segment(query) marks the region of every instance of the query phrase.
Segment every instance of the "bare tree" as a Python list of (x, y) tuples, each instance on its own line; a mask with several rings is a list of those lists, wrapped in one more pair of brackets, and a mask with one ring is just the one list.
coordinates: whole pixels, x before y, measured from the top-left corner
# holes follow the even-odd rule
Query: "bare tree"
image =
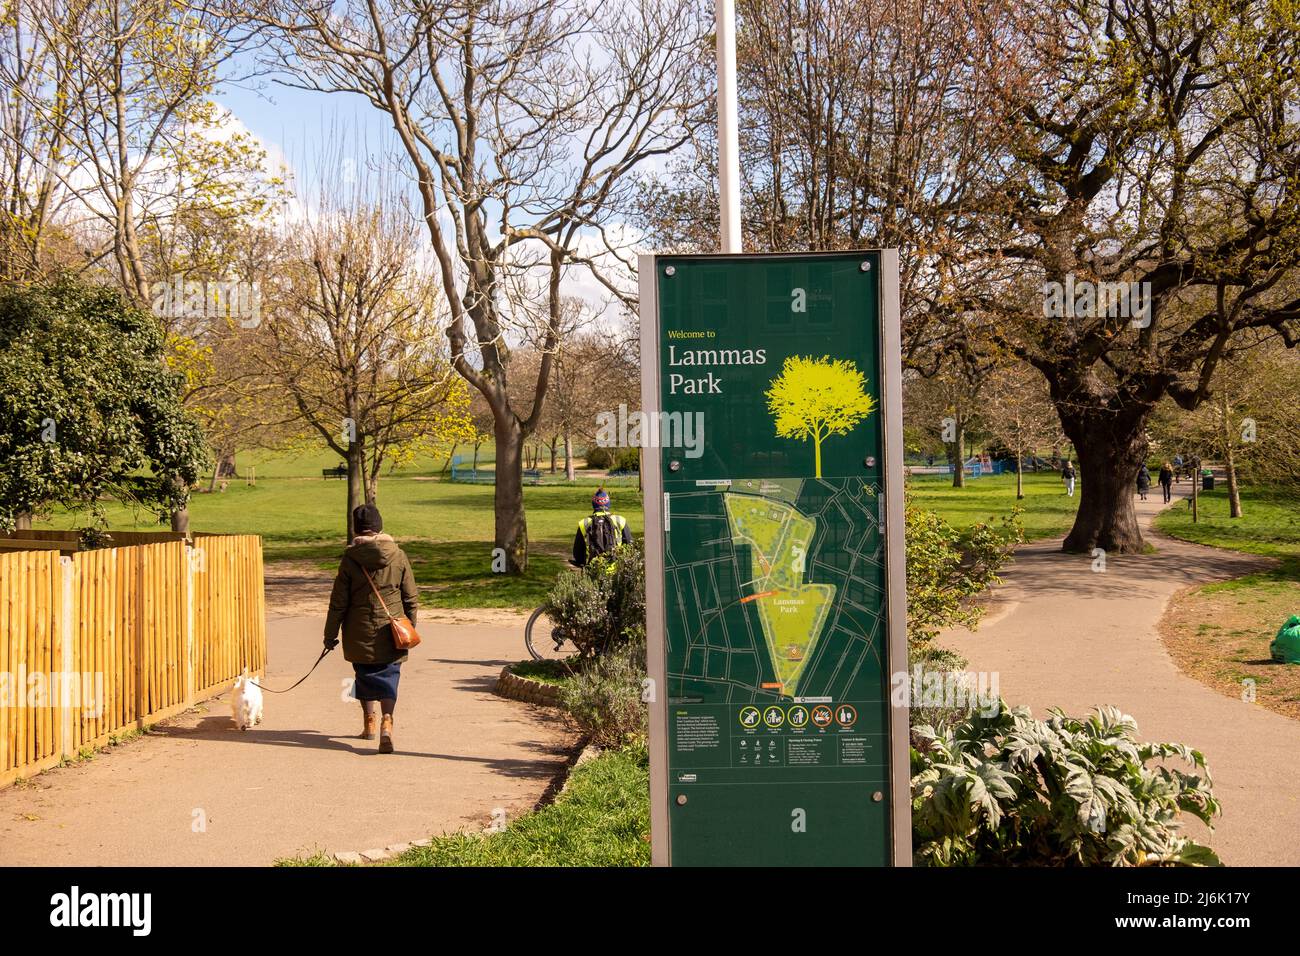
[[(505, 550), (509, 572), (521, 573), (527, 565), (527, 532), (521, 477), (523, 445), (541, 421), (563, 314), (562, 284), (568, 269), (587, 269), (616, 297), (630, 302), (630, 263), (620, 258), (615, 214), (631, 198), (633, 174), (648, 160), (669, 154), (686, 140), (707, 88), (697, 81), (707, 24), (696, 0), (604, 4), (573, 0), (358, 0), (312, 5), (269, 0), (246, 4), (245, 13), (270, 30), (279, 62), (305, 88), (359, 95), (389, 117), (412, 174), (450, 313), (446, 328), (454, 368), (483, 395), (493, 413), (496, 450), (495, 545)], [(540, 342), (542, 351), (530, 405), (519, 409), (510, 400), (511, 347), (523, 340)]]
[(971, 290), (988, 310), (1003, 313), (1001, 344), (1042, 373), (1080, 462), (1083, 496), (1064, 550), (1138, 553), (1144, 547), (1132, 501), (1133, 480), (1148, 451), (1147, 428), (1153, 410), (1165, 396), (1189, 411), (1210, 399), (1219, 363), (1271, 336), (1291, 347), (1300, 341), (1300, 132), (1293, 107), (1300, 95), (1300, 38), (1293, 12), (1263, 0), (1035, 0), (995, 27), (1035, 50), (1036, 82), (1007, 91), (1005, 116), (1014, 140), (998, 160), (1000, 173), (979, 187), (963, 218), (980, 225), (985, 241), (970, 245), (972, 259), (1014, 265), (1015, 281)]
[(1015, 362), (996, 369), (989, 377), (984, 390), (984, 410), (981, 417), (984, 428), (1014, 454), (1016, 462), (1016, 499), (1024, 499), (1023, 473), (1026, 455), (1043, 446), (1058, 447), (1065, 443), (1060, 421), (1044, 382), (1033, 368)]
[(262, 347), (257, 353), (263, 373), (287, 393), (301, 420), (346, 462), (348, 486), (347, 536), (353, 536), (351, 511), (363, 502), (375, 502), (381, 465), (401, 444), (439, 436), (445, 441), (469, 436), (469, 392), (450, 368), (440, 330), (437, 281), (419, 264), (422, 248), (417, 223), (400, 200), (381, 190), (377, 199), (359, 185), (350, 198), (322, 198), (318, 212), (307, 222), (289, 223), (282, 282), (270, 291), (270, 317), (258, 327)]
[(0, 61), (0, 70), (15, 84), (3, 131), (8, 169), (18, 155), (25, 157), (26, 172), (14, 177), (14, 185), (26, 188), (27, 198), (15, 201), (10, 185), (10, 206), (28, 229), (28, 261), (39, 262), (41, 240), (57, 206), (64, 211), (64, 227), (85, 242), (83, 267), (109, 262), (122, 289), (139, 304), (148, 303), (150, 286), (145, 247), (177, 212), (202, 196), (213, 209), (240, 201), (235, 196), (257, 175), (262, 155), (244, 134), (213, 136), (222, 119), (211, 97), (219, 72), (234, 56), (237, 23), (206, 3), (178, 3), (168, 0), (10, 0), (4, 27), (12, 39)]
[(1296, 396), (1300, 394), (1300, 358), (1274, 340), (1221, 360), (1210, 398), (1190, 413), (1168, 399), (1153, 413), (1149, 433), (1168, 458), (1178, 453), (1190, 458), (1190, 449), (1220, 462), (1224, 468), (1231, 518), (1242, 517), (1241, 485), (1243, 480), (1292, 488), (1300, 486), (1300, 417), (1296, 411)]
[(959, 340), (955, 346), (945, 351), (937, 365), (938, 370), (927, 377), (912, 373), (904, 388), (905, 417), (911, 425), (944, 445), (952, 472), (952, 487), (964, 487), (964, 465), (969, 436), (974, 424), (981, 419), (987, 399), (987, 379), (996, 363), (975, 350), (958, 346), (965, 344)]
[[(1007, 142), (1002, 93), (1023, 83), (1022, 41), (997, 33), (995, 12), (1015, 5), (1007, 0), (982, 0), (988, 19), (973, 18), (964, 0), (739, 0), (737, 7), (741, 168), (747, 195), (743, 208), (746, 247), (760, 252), (899, 247), (905, 365), (932, 374), (951, 340), (963, 336), (973, 303), (968, 293), (998, 271), (996, 264), (965, 254), (976, 233), (962, 212), (992, 174)], [(716, 249), (716, 133), (711, 124), (695, 144), (695, 151), (642, 191), (640, 221), (658, 246), (703, 252)]]

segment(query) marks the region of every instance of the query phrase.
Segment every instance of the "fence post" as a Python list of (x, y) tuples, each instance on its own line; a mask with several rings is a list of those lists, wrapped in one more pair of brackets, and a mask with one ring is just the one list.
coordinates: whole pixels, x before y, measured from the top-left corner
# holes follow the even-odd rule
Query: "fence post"
[(192, 545), (187, 542), (184, 547), (184, 571), (186, 614), (185, 634), (186, 654), (186, 670), (185, 703), (187, 707), (193, 704), (195, 689), (195, 657), (194, 652), (195, 630), (195, 596), (194, 598), (196, 553)]
[(64, 699), (64, 691), (71, 686), (73, 667), (73, 589), (75, 574), (75, 567), (72, 557), (62, 555), (59, 560), (61, 572), (60, 659), (61, 673), (53, 683), (57, 697), (55, 715), (57, 726), (56, 736), (59, 741), (60, 756), (70, 756), (73, 750), (73, 713), (71, 701)]

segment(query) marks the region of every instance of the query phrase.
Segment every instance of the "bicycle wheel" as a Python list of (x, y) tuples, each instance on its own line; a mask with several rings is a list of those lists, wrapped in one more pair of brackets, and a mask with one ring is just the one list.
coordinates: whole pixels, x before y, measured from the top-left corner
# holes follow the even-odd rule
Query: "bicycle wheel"
[(563, 636), (557, 633), (552, 621), (546, 614), (544, 607), (538, 607), (532, 613), (525, 627), (525, 641), (527, 649), (534, 660), (540, 660), (554, 658), (563, 643)]

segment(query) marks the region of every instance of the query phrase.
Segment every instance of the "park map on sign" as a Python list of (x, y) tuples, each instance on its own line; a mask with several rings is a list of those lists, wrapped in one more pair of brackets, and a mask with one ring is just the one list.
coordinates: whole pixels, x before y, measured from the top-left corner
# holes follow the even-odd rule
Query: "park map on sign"
[[(731, 703), (766, 698), (848, 696), (865, 663), (879, 667), (882, 624), (879, 615), (883, 568), (877, 509), (877, 489), (856, 478), (746, 479), (672, 494), (667, 569), (683, 627), (675, 632), (686, 635), (685, 669), (671, 677), (675, 695), (706, 688)], [(674, 550), (693, 559), (680, 564), (673, 563)], [(696, 547), (673, 547), (685, 535)]]

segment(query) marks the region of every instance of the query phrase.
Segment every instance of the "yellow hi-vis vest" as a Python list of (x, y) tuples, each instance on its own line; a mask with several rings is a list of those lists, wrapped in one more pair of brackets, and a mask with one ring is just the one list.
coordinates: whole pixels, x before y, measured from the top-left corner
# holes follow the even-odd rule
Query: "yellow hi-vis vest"
[[(591, 546), (590, 532), (595, 514), (582, 518), (578, 523), (578, 529), (582, 535), (586, 549), (587, 561), (596, 555), (592, 555)], [(616, 536), (616, 546), (622, 542), (623, 531), (626, 525), (626, 518), (621, 515), (609, 513), (606, 515), (610, 520)]]

